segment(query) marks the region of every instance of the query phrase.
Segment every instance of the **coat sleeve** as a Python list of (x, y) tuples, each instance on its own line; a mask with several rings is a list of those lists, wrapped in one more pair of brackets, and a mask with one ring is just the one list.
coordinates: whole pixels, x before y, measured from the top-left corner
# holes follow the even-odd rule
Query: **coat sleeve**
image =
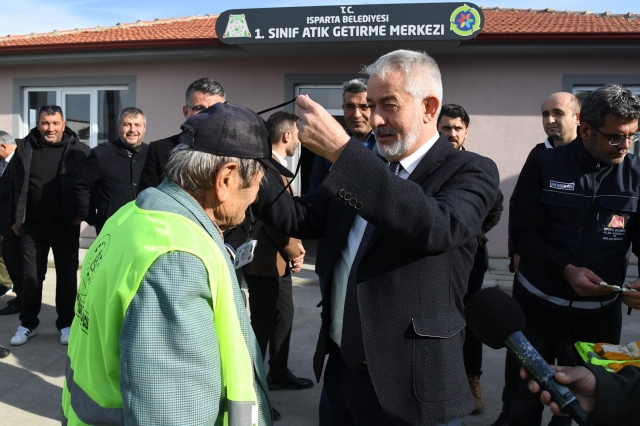
[(122, 394), (125, 425), (215, 425), (223, 408), (223, 388), (219, 350), (219, 342), (214, 324), (206, 268), (199, 258), (183, 252), (172, 252), (160, 256), (145, 274), (138, 290), (126, 312), (120, 336), (120, 389)]
[(504, 209), (503, 204), (504, 198), (502, 192), (498, 190), (496, 201), (484, 221), (482, 227), (483, 234), (486, 234), (497, 225), (500, 220), (502, 213)]
[(585, 366), (595, 375), (597, 383), (597, 397), (596, 408), (590, 417), (596, 424), (609, 425), (640, 425), (640, 368), (632, 366), (623, 367), (618, 373), (611, 373), (599, 366), (587, 365)]
[(98, 157), (95, 152), (95, 150), (92, 150), (79, 173), (76, 177), (74, 185), (75, 185), (77, 204), (82, 219), (86, 221), (91, 225), (95, 225), (95, 212), (91, 213), (91, 208), (95, 208), (95, 206), (91, 206), (91, 193), (94, 186), (99, 179), (100, 175), (100, 166)]
[(158, 186), (160, 182), (160, 177), (163, 172), (162, 170), (158, 171), (160, 167), (159, 164), (156, 151), (156, 147), (157, 143), (151, 143), (149, 146), (145, 162), (142, 171), (138, 191), (139, 193), (148, 188)]
[[(266, 211), (261, 211), (263, 220), (282, 233), (300, 238), (316, 238), (324, 236), (329, 204), (333, 200), (351, 208), (349, 201), (354, 198), (360, 203), (357, 213), (366, 220), (411, 249), (426, 253), (441, 253), (450, 250), (479, 235), (482, 223), (496, 199), (499, 182), (497, 167), (491, 160), (477, 155), (469, 154), (460, 159), (458, 167), (434, 193), (429, 194), (417, 183), (394, 176), (388, 172), (387, 166), (357, 140), (352, 138), (321, 184), (322, 192), (317, 191), (302, 198), (293, 199), (281, 197)], [(266, 207), (272, 198), (261, 190), (259, 200), (261, 208)], [(351, 195), (348, 202), (342, 196), (347, 193)]]

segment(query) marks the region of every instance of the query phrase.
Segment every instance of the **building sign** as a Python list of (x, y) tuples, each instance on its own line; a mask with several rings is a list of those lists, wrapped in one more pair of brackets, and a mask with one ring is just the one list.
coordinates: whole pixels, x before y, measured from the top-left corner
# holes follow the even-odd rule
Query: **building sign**
[(216, 33), (222, 42), (233, 45), (251, 44), (365, 41), (463, 40), (473, 38), (479, 34), (484, 23), (484, 17), (481, 9), (472, 3), (432, 3), (430, 4), (406, 4), (275, 8), (230, 10), (219, 15), (216, 25)]

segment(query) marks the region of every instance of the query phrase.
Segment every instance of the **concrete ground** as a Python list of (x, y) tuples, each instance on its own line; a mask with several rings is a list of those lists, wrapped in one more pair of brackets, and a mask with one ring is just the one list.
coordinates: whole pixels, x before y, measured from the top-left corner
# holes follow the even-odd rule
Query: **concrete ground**
[[(43, 426), (59, 424), (61, 418), (60, 399), (65, 365), (66, 347), (59, 344), (59, 333), (55, 326), (55, 269), (49, 268), (45, 282), (38, 334), (23, 346), (13, 347), (9, 342), (19, 324), (17, 315), (0, 317), (0, 345), (11, 350), (12, 354), (0, 361), (0, 425)], [(295, 276), (293, 295), (296, 308), (289, 360), (289, 367), (300, 377), (313, 378), (312, 360), (320, 323), (320, 308), (315, 307), (321, 299), (317, 277), (313, 272), (314, 258), (313, 244), (307, 242), (308, 253), (304, 270)], [(488, 426), (496, 419), (500, 411), (505, 350), (495, 350), (485, 347), (484, 351), (482, 384), (485, 407), (483, 415), (465, 417), (461, 423), (465, 426)], [(275, 424), (282, 426), (310, 426), (318, 424), (318, 405), (322, 385), (317, 383), (313, 388), (301, 391), (284, 390), (271, 392), (272, 404), (282, 413), (282, 419)], [(502, 259), (491, 259), (490, 272), (486, 275), (485, 286), (498, 286), (506, 291), (511, 291), (512, 276), (506, 268), (506, 261)], [(634, 312), (631, 316), (623, 315), (622, 343), (639, 340), (640, 312)], [(0, 299), (0, 307), (4, 307), (12, 295)], [(543, 424), (548, 423), (550, 412), (546, 409)], [(630, 270), (636, 271), (635, 264)], [(80, 257), (84, 257), (84, 250)]]

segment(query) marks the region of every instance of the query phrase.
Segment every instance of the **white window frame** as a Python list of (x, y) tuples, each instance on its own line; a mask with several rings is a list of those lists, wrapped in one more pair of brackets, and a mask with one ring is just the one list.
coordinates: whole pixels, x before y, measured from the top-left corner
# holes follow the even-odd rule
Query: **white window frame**
[(28, 87), (23, 89), (24, 111), (20, 125), (21, 133), (20, 137), (24, 139), (31, 129), (29, 127), (29, 113), (28, 96), (29, 92), (56, 92), (56, 105), (60, 105), (66, 118), (66, 107), (64, 104), (65, 100), (64, 95), (69, 94), (89, 94), (91, 103), (90, 120), (90, 148), (97, 147), (98, 125), (98, 91), (103, 90), (129, 90), (129, 87), (120, 85), (116, 86), (108, 86), (93, 86), (81, 87), (77, 86), (59, 87), (44, 86), (36, 87)]

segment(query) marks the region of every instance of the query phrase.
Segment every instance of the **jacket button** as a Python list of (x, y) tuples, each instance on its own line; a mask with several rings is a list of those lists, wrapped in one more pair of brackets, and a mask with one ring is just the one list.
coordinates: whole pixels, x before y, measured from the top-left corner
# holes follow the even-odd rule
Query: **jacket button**
[(342, 198), (344, 198), (345, 193), (346, 195), (346, 190), (344, 189), (342, 189), (338, 192), (338, 196)]
[(344, 198), (344, 200), (348, 201), (352, 199), (352, 194), (350, 193), (346, 193), (343, 198)]
[(353, 207), (357, 204), (357, 200), (354, 198), (349, 201), (349, 205)]
[(354, 208), (358, 210), (362, 208), (363, 206), (363, 204), (362, 203), (358, 201), (355, 205)]

